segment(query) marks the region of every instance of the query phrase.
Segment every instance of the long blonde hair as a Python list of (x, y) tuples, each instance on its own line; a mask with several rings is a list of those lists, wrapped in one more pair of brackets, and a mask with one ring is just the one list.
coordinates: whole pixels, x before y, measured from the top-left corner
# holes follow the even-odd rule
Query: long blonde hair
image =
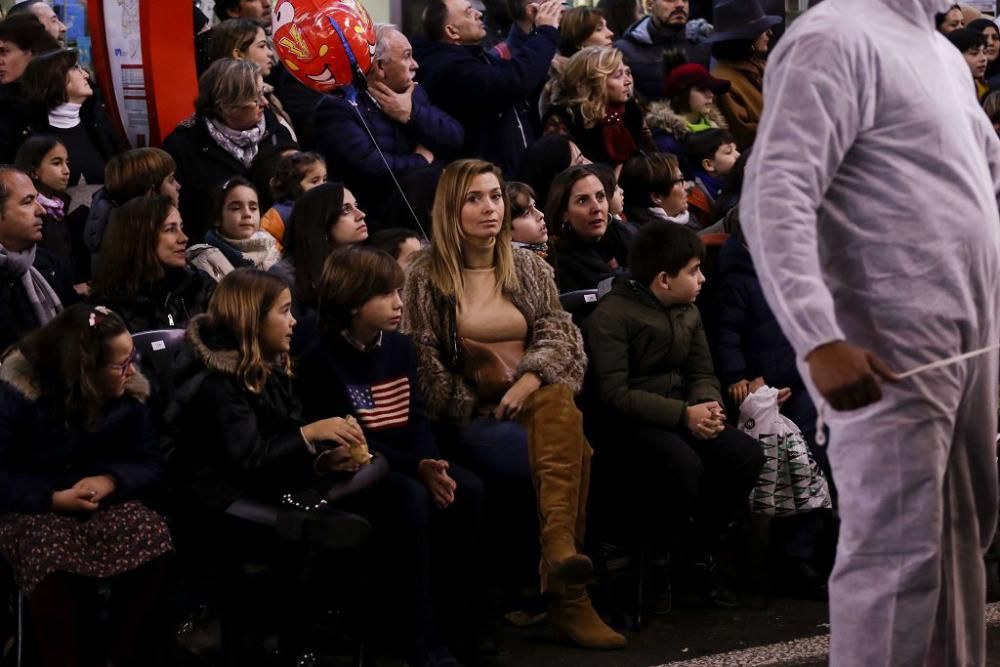
[[(246, 389), (254, 393), (260, 393), (266, 384), (275, 360), (265, 359), (261, 350), (260, 339), (262, 324), (282, 292), (289, 288), (285, 282), (272, 274), (253, 269), (241, 268), (230, 273), (217, 285), (209, 304), (207, 313), (213, 325), (226, 329), (236, 341), (239, 358), (236, 370), (236, 377)], [(288, 355), (282, 355), (277, 361), (277, 365), (290, 375), (291, 367)]]
[(453, 162), (444, 170), (437, 186), (432, 213), (433, 238), (430, 249), (430, 280), (439, 291), (462, 302), (464, 284), (463, 279), (462, 242), (465, 236), (461, 226), (461, 216), (466, 197), (476, 177), (486, 174), (494, 174), (498, 180), (504, 203), (504, 212), (502, 224), (495, 241), (494, 255), (496, 283), (499, 290), (511, 290), (520, 287), (514, 265), (511, 232), (510, 207), (501, 170), (491, 163), (479, 160), (468, 159)]
[(608, 98), (607, 91), (607, 79), (623, 65), (623, 54), (617, 49), (605, 47), (593, 46), (583, 48), (569, 59), (564, 68), (562, 75), (560, 104), (576, 113), (585, 128), (592, 128), (605, 116)]

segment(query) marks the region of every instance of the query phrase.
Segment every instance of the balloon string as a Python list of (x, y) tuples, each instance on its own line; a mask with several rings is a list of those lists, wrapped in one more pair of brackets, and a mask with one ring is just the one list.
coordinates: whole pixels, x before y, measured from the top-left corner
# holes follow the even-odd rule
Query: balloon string
[(345, 91), (348, 102), (354, 109), (357, 115), (383, 162), (397, 190), (402, 198), (425, 241), (429, 241), (429, 237), (420, 221), (396, 176), (390, 166), (372, 131), (358, 107), (357, 96), (357, 92), (349, 86)]
[[(995, 344), (950, 357), (925, 364), (896, 375), (897, 380), (903, 380), (927, 371), (948, 366), (1000, 349), (1000, 344)], [(826, 401), (820, 400), (818, 404), (815, 443), (821, 446), (826, 445), (825, 425), (824, 412), (827, 406)]]

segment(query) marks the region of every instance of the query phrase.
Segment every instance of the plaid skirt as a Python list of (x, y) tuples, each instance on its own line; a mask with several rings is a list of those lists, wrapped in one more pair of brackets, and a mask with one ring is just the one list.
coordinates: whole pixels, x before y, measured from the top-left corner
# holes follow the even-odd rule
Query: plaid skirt
[(106, 578), (132, 570), (151, 560), (172, 550), (172, 542), (166, 522), (161, 516), (138, 501), (134, 500), (101, 509), (90, 514), (66, 515), (52, 513), (40, 514), (23, 514), (11, 513), (0, 515), (0, 553), (11, 565), (18, 588), (28, 595), (47, 576), (56, 571), (91, 577)]

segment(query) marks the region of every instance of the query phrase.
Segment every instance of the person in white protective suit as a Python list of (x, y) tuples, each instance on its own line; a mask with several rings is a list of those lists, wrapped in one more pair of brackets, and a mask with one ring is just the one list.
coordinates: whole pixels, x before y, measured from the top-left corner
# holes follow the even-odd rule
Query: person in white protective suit
[(832, 666), (985, 665), (985, 588), (982, 556), (992, 537), (997, 517), (996, 417), (998, 356), (995, 351), (899, 380), (893, 373), (997, 344), (1000, 291), (1000, 141), (976, 101), (963, 55), (934, 30), (933, 14), (948, 8), (948, 0), (826, 0), (795, 22), (770, 59), (765, 80), (765, 107), (742, 195), (741, 218), (766, 297), (795, 350), (814, 399), (824, 401), (831, 434), (829, 455), (840, 498), (841, 529), (836, 564), (830, 583)]

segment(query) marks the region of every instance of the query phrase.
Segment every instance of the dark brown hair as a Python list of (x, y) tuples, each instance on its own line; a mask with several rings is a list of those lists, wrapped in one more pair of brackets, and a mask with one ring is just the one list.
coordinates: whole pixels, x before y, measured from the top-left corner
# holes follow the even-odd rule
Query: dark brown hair
[(96, 271), (93, 276), (92, 287), (95, 295), (113, 298), (126, 298), (134, 296), (164, 277), (165, 271), (157, 256), (160, 230), (174, 205), (170, 197), (163, 195), (148, 195), (132, 199), (114, 210), (101, 250)]
[(225, 58), (233, 58), (233, 51), (237, 51), (242, 54), (246, 52), (253, 43), (258, 30), (263, 30), (259, 22), (245, 18), (231, 18), (223, 21), (211, 29), (208, 53), (210, 62)]
[(671, 154), (654, 153), (649, 155), (643, 154), (637, 155), (629, 159), (622, 168), (618, 182), (624, 193), (624, 209), (627, 216), (631, 218), (653, 205), (651, 198), (652, 194), (668, 194), (675, 183), (674, 171), (680, 167), (677, 158)]
[(102, 366), (108, 362), (109, 342), (129, 330), (119, 316), (107, 309), (77, 303), (64, 310), (44, 326), (32, 332), (11, 347), (7, 354), (16, 349), (21, 352), (34, 369), (41, 395), (51, 401), (59, 417), (71, 425), (91, 429), (95, 427), (106, 400), (99, 388), (97, 375)]
[(526, 206), (528, 199), (535, 199), (538, 205), (537, 197), (533, 188), (526, 183), (515, 181), (506, 182), (506, 194), (511, 206), (511, 210), (510, 217), (512, 220), (525, 214), (528, 209)]
[(274, 201), (278, 202), (286, 199), (295, 200), (303, 194), (301, 182), (308, 170), (317, 163), (325, 163), (324, 157), (314, 152), (303, 152), (299, 151), (289, 155), (281, 157), (269, 182), (270, 190)]
[(49, 111), (67, 101), (67, 79), (69, 72), (78, 64), (78, 53), (74, 50), (62, 49), (37, 55), (29, 62), (21, 79), (23, 95), (27, 102), (34, 108)]
[(629, 250), (629, 268), (635, 280), (647, 288), (662, 271), (669, 276), (674, 277), (694, 258), (704, 259), (705, 253), (704, 244), (695, 232), (686, 226), (663, 220), (656, 220), (643, 225), (632, 239)]
[(324, 263), (332, 249), (329, 240), (330, 229), (335, 225), (341, 216), (344, 197), (344, 186), (339, 183), (328, 182), (306, 192), (297, 200), (288, 223), (292, 233), (285, 236), (285, 255), (290, 258), (295, 270), (294, 297), (305, 304), (314, 303), (317, 297), (317, 288), (323, 271)]
[(350, 326), (354, 312), (374, 297), (387, 294), (402, 287), (405, 279), (404, 272), (395, 259), (385, 251), (365, 246), (349, 246), (336, 249), (327, 257), (318, 289), (319, 323), (321, 331), (327, 335), (333, 335)]
[(221, 227), (226, 200), (229, 194), (237, 187), (245, 187), (251, 189), (257, 196), (257, 190), (251, 181), (241, 176), (233, 176), (213, 189), (211, 203), (211, 216), (210, 223), (213, 227), (217, 228)]
[[(558, 236), (561, 232), (560, 228), (564, 222), (563, 213), (567, 210), (573, 186), (579, 181), (590, 176), (596, 177), (604, 185), (597, 173), (587, 165), (577, 165), (564, 170), (556, 176), (552, 183), (545, 209), (545, 218), (551, 235)], [(614, 193), (604, 193), (609, 199)]]
[(118, 205), (140, 196), (158, 193), (160, 187), (169, 174), (176, 171), (176, 164), (171, 155), (162, 149), (151, 147), (130, 150), (112, 157), (105, 166), (105, 190), (109, 197)]
[(49, 34), (37, 17), (30, 13), (23, 14), (12, 14), (0, 22), (0, 41), (12, 42), (21, 50), (30, 52), (35, 56), (60, 49), (58, 41)]
[(587, 7), (575, 7), (564, 12), (559, 24), (560, 40), (559, 51), (562, 56), (570, 57), (579, 51), (582, 45), (601, 25), (605, 19), (604, 14), (601, 10)]

